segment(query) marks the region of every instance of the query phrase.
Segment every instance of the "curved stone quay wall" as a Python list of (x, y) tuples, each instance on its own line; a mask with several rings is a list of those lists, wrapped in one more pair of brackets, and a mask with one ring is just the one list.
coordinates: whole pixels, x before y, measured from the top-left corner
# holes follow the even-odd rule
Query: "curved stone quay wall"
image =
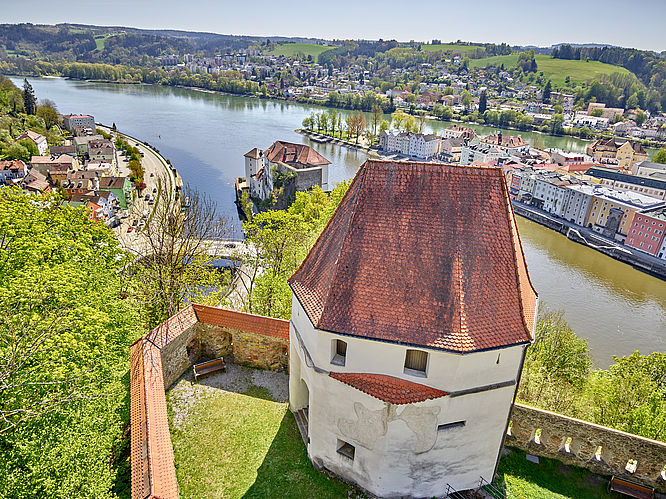
[(515, 403), (512, 411), (510, 427), (505, 440), (505, 445), (516, 447), (534, 455), (556, 459), (566, 464), (578, 466), (602, 475), (614, 475), (652, 487), (658, 492), (666, 494), (666, 443), (660, 442), (547, 411)]

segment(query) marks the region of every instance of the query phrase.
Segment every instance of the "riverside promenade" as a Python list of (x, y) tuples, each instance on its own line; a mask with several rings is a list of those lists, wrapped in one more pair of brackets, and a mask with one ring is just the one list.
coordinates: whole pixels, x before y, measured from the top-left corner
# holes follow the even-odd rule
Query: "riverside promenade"
[(513, 207), (516, 214), (547, 227), (564, 235), (572, 241), (582, 244), (644, 272), (666, 281), (666, 261), (624, 245), (619, 242), (601, 235), (589, 228), (580, 226), (532, 206), (527, 205), (516, 200), (512, 200)]

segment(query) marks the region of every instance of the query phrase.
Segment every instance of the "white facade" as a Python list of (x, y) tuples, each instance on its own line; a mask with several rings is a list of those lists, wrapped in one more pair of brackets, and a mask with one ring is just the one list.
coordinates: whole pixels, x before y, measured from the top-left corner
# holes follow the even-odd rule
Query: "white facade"
[(259, 157), (255, 157), (245, 156), (245, 177), (250, 190), (251, 197), (262, 199), (269, 197), (272, 190), (272, 182), (267, 182), (270, 177), (268, 170), (268, 162), (264, 154), (260, 152)]
[(561, 216), (565, 219), (578, 225), (584, 226), (592, 199), (595, 191), (595, 187), (588, 185), (573, 185), (566, 188), (568, 195), (565, 201), (565, 206)]
[(64, 128), (71, 132), (75, 127), (86, 127), (90, 128), (94, 131), (96, 128), (95, 124), (94, 117), (90, 115), (67, 115), (63, 117), (63, 124)]
[(506, 153), (494, 146), (490, 146), (485, 144), (473, 144), (469, 145), (465, 145), (461, 148), (460, 165), (464, 166), (469, 165), (475, 162), (489, 163), (498, 159), (509, 157)]
[[(309, 418), (307, 453), (312, 462), (354, 482), (377, 496), (439, 497), (444, 495), (448, 483), (458, 491), (477, 487), (480, 477), (491, 480), (503, 440), (503, 433), (497, 428), (506, 428), (525, 345), (517, 345), (464, 355), (336, 334), (315, 329), (298, 300), (293, 297), (290, 327), (290, 410), (296, 411), (308, 408)], [(329, 376), (330, 372), (384, 374), (447, 391), (449, 395), (412, 404), (396, 405), (380, 400)], [(404, 368), (407, 348), (428, 351), (428, 360), (425, 376), (409, 375)], [(341, 340), (347, 343), (344, 366), (332, 362), (335, 351), (334, 340)], [(353, 460), (337, 451), (342, 442), (354, 446)]]

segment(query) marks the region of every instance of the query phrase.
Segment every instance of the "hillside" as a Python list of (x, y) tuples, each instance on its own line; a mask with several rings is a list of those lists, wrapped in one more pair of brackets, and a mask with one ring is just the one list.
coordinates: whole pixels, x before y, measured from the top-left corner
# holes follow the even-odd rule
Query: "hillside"
[(442, 51), (449, 52), (453, 52), (468, 53), (473, 52), (477, 50), (483, 50), (483, 47), (476, 45), (470, 45), (448, 44), (429, 44), (420, 46), (422, 51), (431, 52)]
[[(595, 61), (573, 60), (555, 59), (551, 56), (536, 54), (535, 58), (538, 68), (538, 72), (543, 72), (545, 78), (552, 80), (553, 84), (558, 85), (565, 85), (565, 77), (569, 76), (572, 82), (583, 83), (590, 79), (597, 78), (603, 75), (609, 75), (614, 73), (627, 74), (631, 74), (628, 70), (619, 66), (616, 66)], [(510, 55), (496, 56), (473, 60), (470, 61), (470, 68), (480, 68), (488, 66), (497, 66), (504, 65), (506, 69), (516, 67), (518, 59), (518, 52)]]
[(312, 56), (313, 59), (318, 60), (320, 54), (335, 47), (310, 43), (285, 43), (283, 44), (279, 44), (272, 50), (267, 53), (278, 56), (282, 56), (295, 57), (299, 55), (308, 56)]

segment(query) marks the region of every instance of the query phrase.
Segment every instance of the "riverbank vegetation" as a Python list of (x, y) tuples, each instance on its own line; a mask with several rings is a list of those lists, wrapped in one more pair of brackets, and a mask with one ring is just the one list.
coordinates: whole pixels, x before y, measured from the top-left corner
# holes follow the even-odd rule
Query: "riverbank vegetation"
[(587, 342), (577, 336), (563, 318), (563, 312), (541, 312), (537, 326), (535, 341), (528, 349), (518, 394), (519, 400), (538, 407), (660, 441), (666, 441), (666, 353), (654, 353), (642, 356), (638, 351), (629, 356), (614, 357), (614, 363), (607, 370), (594, 368)]

